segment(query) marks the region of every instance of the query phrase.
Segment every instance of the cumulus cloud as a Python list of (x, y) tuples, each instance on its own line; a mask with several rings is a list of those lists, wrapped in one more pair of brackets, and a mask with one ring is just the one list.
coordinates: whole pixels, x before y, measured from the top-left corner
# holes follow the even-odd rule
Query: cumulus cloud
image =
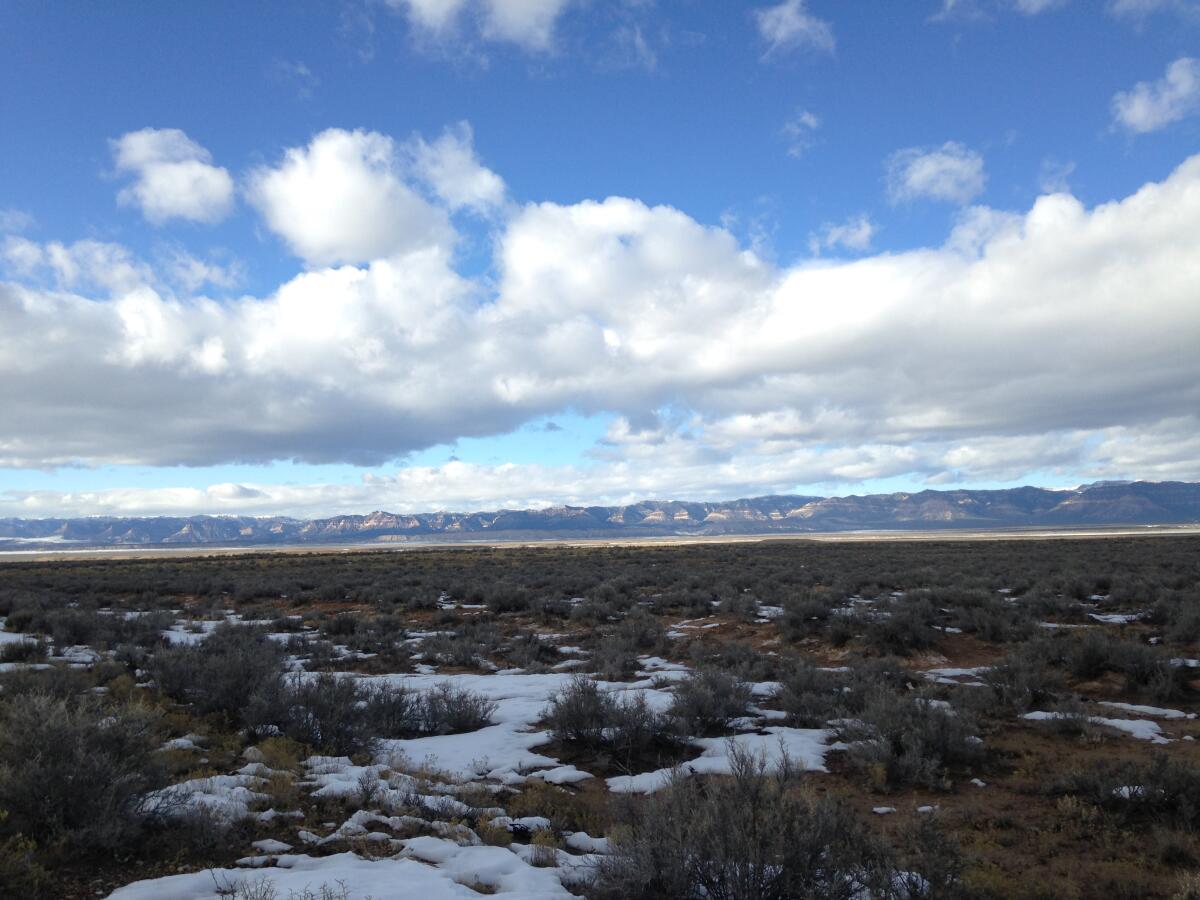
[[(325, 132), (269, 169), (327, 199), (294, 206), (283, 236), (302, 246), (309, 267), (265, 295), (213, 300), (193, 296), (115, 245), (36, 243), (14, 236), (3, 244), (7, 276), (0, 284), (0, 465), (259, 463), (277, 459), (381, 465), (420, 448), (503, 432), (568, 412), (616, 417), (590, 462), (567, 467), (410, 468), (361, 489), (244, 486), (265, 496), (218, 492), (205, 509), (308, 509), (501, 505), (653, 495), (714, 496), (892, 476), (1006, 478), (1051, 464), (1075, 474), (1196, 477), (1200, 401), (1200, 270), (1195, 263), (1194, 235), (1200, 232), (1200, 155), (1125, 198), (1089, 208), (1066, 192), (1043, 196), (1022, 213), (970, 208), (941, 246), (779, 267), (746, 248), (727, 230), (698, 222), (680, 210), (624, 198), (516, 205), (497, 226), (493, 272), (467, 278), (454, 269), (455, 236), (443, 210), (415, 193), (390, 141), (376, 134)], [(369, 199), (380, 192), (417, 204), (437, 227), (422, 231), (402, 221), (377, 245), (372, 231), (347, 248), (323, 219), (360, 197), (363, 215), (379, 217)], [(23, 494), (6, 502), (12, 510), (44, 509), (58, 501)], [(319, 158), (334, 143), (332, 172)]]
[(474, 151), (472, 129), (468, 123), (462, 122), (447, 130), (431, 144), (420, 138), (415, 139), (411, 150), (415, 174), (432, 188), (435, 193), (451, 209), (469, 209), (479, 213), (485, 213), (503, 205), (506, 190), (504, 182), (497, 174), (480, 163)]
[(959, 142), (949, 141), (939, 147), (929, 148), (915, 147), (899, 150), (892, 154), (886, 162), (888, 196), (895, 202), (929, 199), (960, 204), (966, 204), (983, 192), (986, 185), (986, 176), (983, 157)]
[(250, 174), (247, 190), (250, 201), (260, 211), (268, 227), (285, 240), (294, 253), (311, 265), (358, 263), (377, 258), (444, 245), (452, 236), (444, 212), (428, 203), (404, 181), (399, 171), (396, 145), (390, 137), (374, 132), (329, 129), (315, 136), (307, 147), (289, 149), (277, 166), (261, 168)]
[(878, 228), (865, 213), (852, 217), (841, 223), (826, 223), (809, 237), (809, 250), (815, 257), (822, 251), (839, 248), (860, 252), (867, 251)]
[(1140, 82), (1132, 89), (1115, 95), (1112, 102), (1114, 123), (1135, 134), (1153, 132), (1200, 112), (1200, 60), (1183, 56), (1168, 65), (1162, 78), (1152, 82)]
[(831, 52), (835, 49), (835, 40), (831, 23), (811, 14), (808, 10), (805, 0), (785, 0), (777, 5), (755, 10), (754, 17), (761, 37), (767, 47), (767, 55), (800, 48)]
[(556, 21), (568, 4), (569, 0), (482, 0), (485, 11), (484, 35), (489, 38), (509, 41), (535, 49), (544, 49), (551, 44)]
[(466, 0), (385, 0), (388, 6), (405, 12), (414, 26), (438, 34), (444, 33), (454, 26), (462, 10), (466, 4)]
[(118, 203), (137, 206), (149, 222), (159, 225), (175, 218), (210, 224), (223, 220), (232, 209), (234, 198), (234, 182), (227, 170), (213, 165), (210, 152), (192, 140), (182, 130), (148, 128), (126, 134), (110, 142), (117, 172), (133, 176), (134, 181), (119, 192)]
[(390, 7), (406, 13), (411, 24), (422, 32), (440, 39), (458, 36), (464, 14), (469, 8), (477, 21), (481, 37), (485, 40), (509, 42), (531, 50), (546, 50), (552, 46), (556, 22), (572, 0), (385, 0)]
[(163, 273), (171, 283), (187, 293), (195, 293), (207, 286), (219, 289), (230, 290), (240, 285), (244, 278), (244, 270), (240, 261), (235, 260), (224, 263), (209, 259), (198, 258), (179, 246), (170, 246), (162, 249), (159, 255), (161, 260), (160, 267)]
[(131, 290), (154, 279), (152, 270), (133, 256), (126, 248), (118, 244), (87, 239), (68, 245), (55, 241), (40, 244), (22, 237), (10, 236), (0, 247), (0, 255), (10, 271), (25, 278), (51, 283), (57, 288), (69, 290), (97, 290), (119, 293)]

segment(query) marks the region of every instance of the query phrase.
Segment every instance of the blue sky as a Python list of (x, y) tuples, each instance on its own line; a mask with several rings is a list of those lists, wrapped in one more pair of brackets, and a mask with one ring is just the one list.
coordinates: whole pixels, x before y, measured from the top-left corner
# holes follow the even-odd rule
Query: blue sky
[(1200, 478), (1200, 199), (1200, 4), (1189, 0), (887, 0), (738, 3), (572, 0), (354, 0), (308, 4), (48, 4), (14, 0), (0, 15), (0, 384), (0, 515), (211, 512), (296, 514), (624, 501), (647, 496), (710, 498), (780, 492), (828, 494), (945, 486), (1068, 485), (1098, 478)]

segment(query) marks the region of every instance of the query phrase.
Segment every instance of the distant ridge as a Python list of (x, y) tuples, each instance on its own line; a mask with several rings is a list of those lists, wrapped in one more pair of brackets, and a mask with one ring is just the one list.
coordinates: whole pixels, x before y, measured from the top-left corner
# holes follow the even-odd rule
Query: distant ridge
[(701, 536), (879, 530), (999, 529), (1004, 528), (1200, 524), (1200, 484), (1179, 482), (1108, 482), (1061, 490), (1026, 487), (998, 490), (927, 490), (919, 492), (825, 498), (814, 496), (768, 496), (723, 502), (647, 501), (621, 506), (555, 507), (537, 510), (501, 510), (492, 512), (399, 514), (380, 512), (308, 520), (280, 517), (197, 516), (193, 517), (93, 517), (54, 519), (0, 519), (0, 549), (38, 549), (64, 545), (76, 547), (204, 545), (229, 546), (414, 542), (456, 540)]

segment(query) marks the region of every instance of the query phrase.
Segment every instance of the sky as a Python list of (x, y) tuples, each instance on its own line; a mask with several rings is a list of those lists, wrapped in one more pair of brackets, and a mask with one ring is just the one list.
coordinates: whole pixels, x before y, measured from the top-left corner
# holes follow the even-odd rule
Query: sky
[(11, 0), (0, 6), (0, 516), (246, 514), (308, 517), (374, 511), (468, 510), (794, 493), (824, 495), (1031, 484), (1059, 488), (1102, 479), (1200, 480), (1200, 0), (355, 0), (80, 4)]

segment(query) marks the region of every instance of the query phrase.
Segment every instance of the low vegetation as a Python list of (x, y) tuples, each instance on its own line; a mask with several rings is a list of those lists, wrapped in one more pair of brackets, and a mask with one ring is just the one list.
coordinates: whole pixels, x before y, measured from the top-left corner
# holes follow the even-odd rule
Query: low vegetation
[[(0, 896), (88, 898), (138, 878), (228, 866), (278, 841), (311, 858), (346, 852), (386, 858), (415, 837), (508, 851), (578, 894), (593, 897), (1051, 897), (1195, 896), (1200, 860), (1200, 708), (1193, 680), (1200, 668), (1200, 539), (1162, 538), (1051, 541), (823, 543), (792, 541), (674, 547), (485, 549), (6, 564), (0, 574)], [(230, 895), (286, 897), (267, 869)], [(514, 700), (504, 688), (526, 677), (544, 691)], [(495, 748), (527, 761), (506, 769)], [(354, 885), (322, 888), (358, 900)]]

